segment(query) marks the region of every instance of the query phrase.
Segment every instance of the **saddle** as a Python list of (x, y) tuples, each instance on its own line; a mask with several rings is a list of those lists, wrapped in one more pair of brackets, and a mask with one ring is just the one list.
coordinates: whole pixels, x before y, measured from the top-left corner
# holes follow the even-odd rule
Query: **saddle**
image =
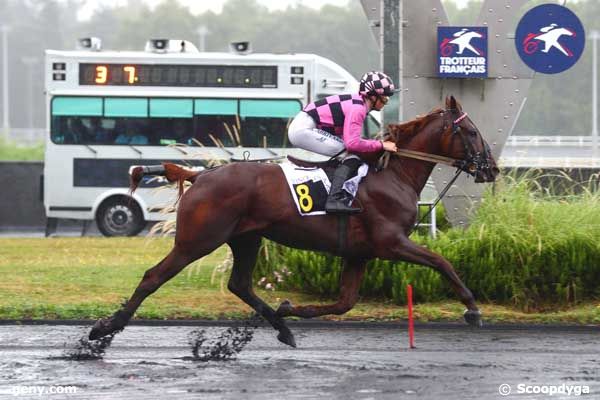
[(292, 163), (300, 167), (305, 168), (320, 168), (324, 170), (335, 169), (341, 162), (335, 158), (324, 161), (314, 161), (302, 160), (295, 157), (291, 155), (287, 155), (287, 159)]
[[(331, 179), (330, 171), (335, 169), (340, 165), (340, 161), (338, 159), (334, 158), (324, 161), (311, 161), (299, 159), (291, 155), (287, 155), (287, 159), (292, 163), (300, 167), (305, 168), (320, 168), (326, 171), (328, 175)], [(379, 171), (386, 168), (389, 160), (390, 153), (385, 152), (375, 160), (366, 160), (370, 167), (374, 167), (376, 171)]]

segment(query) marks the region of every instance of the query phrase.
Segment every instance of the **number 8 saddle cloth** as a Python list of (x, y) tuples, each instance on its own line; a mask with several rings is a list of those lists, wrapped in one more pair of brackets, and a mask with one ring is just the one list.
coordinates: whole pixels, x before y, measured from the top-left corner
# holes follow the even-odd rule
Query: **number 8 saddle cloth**
[[(296, 165), (290, 162), (284, 162), (279, 165), (283, 171), (294, 201), (300, 215), (305, 216), (322, 215), (326, 214), (325, 209), (325, 204), (331, 185), (330, 180), (327, 174), (322, 168), (312, 167), (304, 167)], [(358, 185), (362, 179), (367, 174), (369, 166), (364, 162), (359, 168), (357, 175), (351, 178), (344, 183), (344, 189), (354, 198), (358, 189)]]

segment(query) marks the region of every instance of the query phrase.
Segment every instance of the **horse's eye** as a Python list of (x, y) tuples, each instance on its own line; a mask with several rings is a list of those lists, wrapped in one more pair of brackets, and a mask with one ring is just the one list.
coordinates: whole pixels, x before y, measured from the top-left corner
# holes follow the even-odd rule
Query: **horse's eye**
[(472, 130), (470, 131), (469, 132), (470, 136), (476, 137), (477, 136), (477, 132), (473, 130)]

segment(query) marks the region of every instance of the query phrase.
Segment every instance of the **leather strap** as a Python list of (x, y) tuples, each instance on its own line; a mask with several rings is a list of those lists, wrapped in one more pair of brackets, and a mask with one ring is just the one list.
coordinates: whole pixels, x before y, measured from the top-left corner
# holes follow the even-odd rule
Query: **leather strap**
[(338, 215), (338, 250), (340, 254), (343, 254), (346, 249), (347, 245), (347, 235), (348, 219), (348, 215)]

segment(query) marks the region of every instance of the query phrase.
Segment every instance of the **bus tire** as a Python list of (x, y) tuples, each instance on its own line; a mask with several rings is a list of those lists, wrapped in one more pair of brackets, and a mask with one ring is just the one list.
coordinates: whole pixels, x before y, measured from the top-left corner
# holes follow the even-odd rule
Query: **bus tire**
[(123, 196), (107, 198), (100, 206), (96, 215), (96, 220), (99, 231), (105, 236), (111, 237), (118, 236), (135, 236), (141, 232), (145, 225), (143, 214), (137, 202), (129, 197)]

